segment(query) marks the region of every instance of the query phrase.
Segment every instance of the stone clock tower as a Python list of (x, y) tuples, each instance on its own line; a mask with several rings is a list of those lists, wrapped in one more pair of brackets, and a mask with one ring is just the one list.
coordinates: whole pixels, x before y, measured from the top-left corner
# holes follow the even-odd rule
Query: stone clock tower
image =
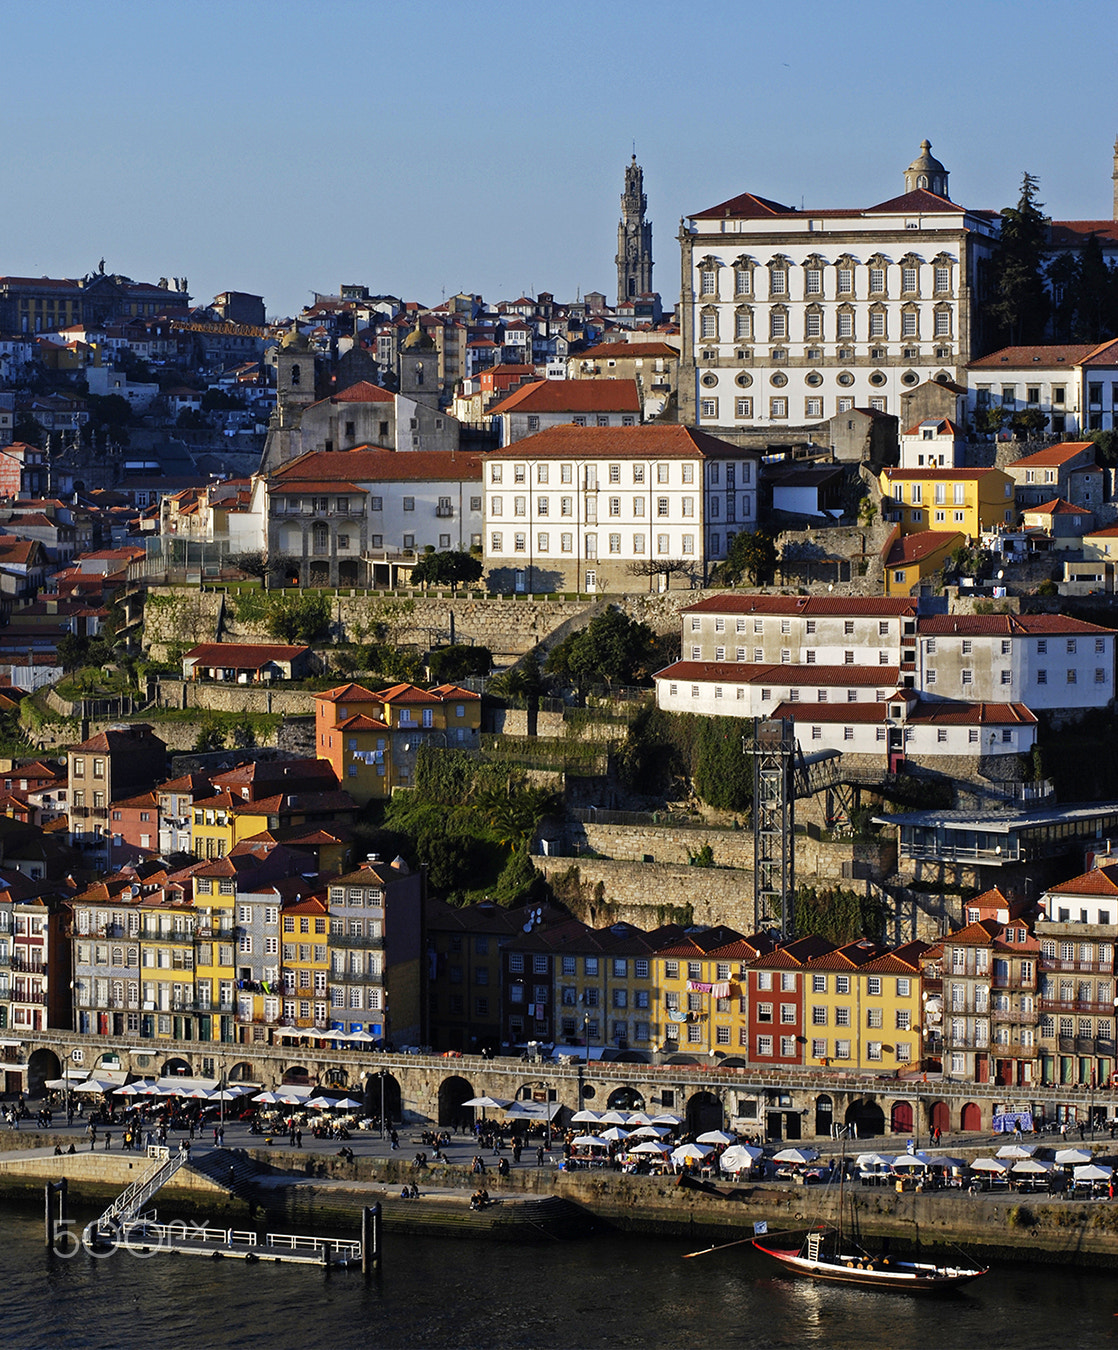
[(622, 212), (618, 232), (618, 250), (616, 260), (618, 272), (617, 304), (652, 292), (652, 235), (651, 224), (645, 220), (647, 202), (643, 189), (643, 172), (634, 154), (625, 174), (625, 189), (621, 197)]

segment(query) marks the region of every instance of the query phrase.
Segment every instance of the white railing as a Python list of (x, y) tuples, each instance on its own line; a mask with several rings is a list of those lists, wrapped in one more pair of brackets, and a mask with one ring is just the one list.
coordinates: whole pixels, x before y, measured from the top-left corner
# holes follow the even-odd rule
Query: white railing
[(189, 1155), (181, 1150), (170, 1156), (165, 1155), (156, 1159), (157, 1166), (145, 1176), (130, 1185), (104, 1212), (100, 1217), (89, 1224), (83, 1233), (83, 1241), (87, 1244), (99, 1234), (132, 1220), (145, 1203), (185, 1164)]
[(327, 1251), (337, 1256), (358, 1259), (361, 1255), (361, 1243), (357, 1241), (285, 1234), (269, 1234), (266, 1238), (266, 1245), (271, 1248), (295, 1252), (304, 1251)]

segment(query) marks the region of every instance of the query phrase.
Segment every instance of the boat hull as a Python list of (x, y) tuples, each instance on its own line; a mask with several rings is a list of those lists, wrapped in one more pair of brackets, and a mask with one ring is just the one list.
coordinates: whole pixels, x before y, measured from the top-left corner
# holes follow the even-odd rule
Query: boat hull
[(937, 1266), (933, 1264), (874, 1259), (854, 1254), (814, 1258), (804, 1256), (798, 1250), (769, 1248), (756, 1241), (752, 1244), (760, 1251), (772, 1257), (793, 1272), (819, 1281), (900, 1293), (919, 1294), (943, 1292), (960, 1287), (987, 1274), (986, 1269)]

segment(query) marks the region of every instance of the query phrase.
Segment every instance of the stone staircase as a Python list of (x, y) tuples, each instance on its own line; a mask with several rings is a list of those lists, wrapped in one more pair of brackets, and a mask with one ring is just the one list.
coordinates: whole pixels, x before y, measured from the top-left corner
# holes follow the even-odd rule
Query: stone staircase
[(249, 1203), (254, 1203), (254, 1184), (261, 1170), (242, 1150), (216, 1148), (192, 1154), (188, 1166), (191, 1171), (205, 1177), (228, 1192), (231, 1196)]

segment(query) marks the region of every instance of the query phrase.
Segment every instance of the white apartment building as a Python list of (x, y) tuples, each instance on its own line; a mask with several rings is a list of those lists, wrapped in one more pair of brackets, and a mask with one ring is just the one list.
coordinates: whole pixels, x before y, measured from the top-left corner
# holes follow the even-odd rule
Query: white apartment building
[[(702, 578), (710, 564), (724, 558), (736, 532), (756, 528), (759, 455), (679, 425), (603, 427), (557, 426), (485, 456), (484, 485), (485, 506), (484, 555), (491, 588), (528, 591), (617, 591), (634, 588), (632, 565), (681, 564)], [(660, 577), (663, 589), (671, 583), (671, 568)]]
[[(235, 537), (246, 547), (265, 548), (269, 560), (285, 569), (287, 584), (322, 586), (363, 586), (373, 583), (395, 584), (400, 568), (410, 567), (429, 544), (438, 551), (466, 551), (481, 544), (483, 510), (480, 456), (449, 451), (362, 449), (311, 452), (287, 463), (272, 474), (254, 477), (249, 507), (240, 514)], [(230, 512), (230, 538), (235, 513)]]
[(916, 687), (927, 700), (1019, 701), (1034, 710), (1081, 710), (1105, 707), (1115, 694), (1115, 631), (1061, 615), (990, 614), (929, 616), (918, 620)]
[(824, 666), (753, 664), (722, 660), (710, 661), (681, 659), (655, 674), (658, 705), (666, 711), (714, 716), (771, 717), (776, 707), (785, 703), (803, 703), (807, 708), (831, 703), (843, 708), (862, 703), (884, 703), (897, 688), (900, 669), (895, 665), (863, 666)]
[(730, 661), (791, 666), (891, 666), (899, 669), (901, 684), (914, 675), (917, 601), (912, 598), (760, 595), (727, 593), (709, 597), (681, 610), (681, 652), (685, 659), (708, 661)]
[(570, 424), (586, 427), (636, 426), (642, 421), (642, 401), (636, 379), (576, 380), (560, 379), (535, 380), (512, 391), (490, 409), (488, 415), (499, 436), (499, 443), (506, 447), (547, 428)]
[(682, 338), (679, 396), (680, 420), (708, 428), (775, 430), (811, 426), (855, 407), (900, 414), (902, 394), (931, 379), (964, 385), (977, 327), (980, 271), (996, 245), (999, 219), (991, 212), (966, 210), (948, 199), (948, 173), (923, 142), (920, 156), (906, 169), (903, 195), (862, 209), (795, 209), (748, 192), (693, 215), (681, 225), (682, 281), (680, 309)]
[(1118, 424), (1118, 341), (1112, 340), (1098, 344), (1072, 344), (1006, 347), (970, 363), (967, 373), (968, 407), (971, 416), (990, 407), (1001, 406), (1010, 413), (1033, 410), (1043, 412), (1047, 418), (1046, 431), (1053, 435), (1077, 436), (1091, 430), (1113, 430)]

